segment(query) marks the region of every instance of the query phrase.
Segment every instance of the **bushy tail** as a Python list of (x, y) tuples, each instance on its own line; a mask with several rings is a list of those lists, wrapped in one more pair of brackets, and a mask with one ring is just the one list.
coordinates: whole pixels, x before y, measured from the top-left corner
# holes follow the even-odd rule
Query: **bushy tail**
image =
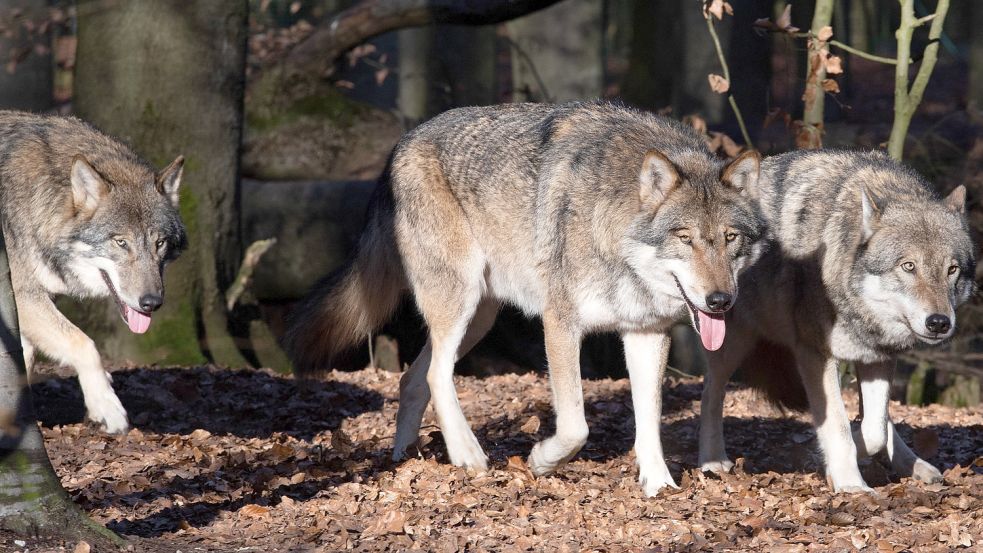
[(785, 408), (797, 411), (807, 411), (808, 401), (796, 364), (793, 353), (785, 347), (760, 339), (741, 364), (739, 369), (742, 381), (763, 395), (768, 401)]
[(288, 329), (284, 337), (284, 346), (293, 363), (295, 371), (300, 374), (331, 369), (339, 355), (360, 344), (371, 332), (387, 322), (398, 305), (405, 286), (405, 278), (395, 242), (392, 224), (392, 205), (387, 184), (383, 183), (377, 188), (376, 196), (371, 203), (369, 219), (355, 254), (346, 265), (319, 282), (291, 314)]

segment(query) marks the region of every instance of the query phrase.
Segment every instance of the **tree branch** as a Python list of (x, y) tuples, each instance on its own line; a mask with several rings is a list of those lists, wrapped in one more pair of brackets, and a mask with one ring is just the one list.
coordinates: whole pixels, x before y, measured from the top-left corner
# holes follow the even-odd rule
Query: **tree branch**
[(321, 73), (330, 68), (330, 64), (348, 50), (374, 37), (389, 31), (432, 24), (485, 25), (501, 23), (542, 9), (558, 2), (560, 0), (363, 0), (319, 25), (313, 33), (294, 47), (283, 62), (291, 73), (308, 71)]
[[(895, 115), (888, 144), (888, 152), (891, 157), (898, 160), (902, 159), (905, 140), (911, 120), (921, 100), (938, 57), (939, 40), (950, 0), (939, 0), (935, 14), (918, 19), (914, 15), (913, 0), (898, 0), (901, 4), (901, 21), (896, 34), (898, 43), (895, 82)], [(932, 24), (929, 33), (929, 43), (924, 52), (921, 65), (909, 90), (909, 64), (902, 61), (910, 59), (911, 41), (915, 28), (930, 20)]]
[[(711, 14), (705, 12), (704, 14), (709, 32), (711, 36), (724, 74), (724, 78), (730, 87), (730, 78), (729, 67), (726, 61), (717, 33), (716, 33)], [(734, 113), (744, 140), (748, 148), (753, 150), (754, 146), (748, 132), (741, 112), (732, 93), (728, 92), (728, 101)]]

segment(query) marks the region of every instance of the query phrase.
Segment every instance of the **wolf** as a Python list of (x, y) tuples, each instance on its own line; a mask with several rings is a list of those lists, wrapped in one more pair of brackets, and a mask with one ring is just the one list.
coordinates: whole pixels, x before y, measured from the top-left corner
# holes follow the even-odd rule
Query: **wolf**
[[(701, 401), (700, 462), (704, 471), (728, 471), (733, 464), (726, 455), (722, 427), (723, 386), (738, 367), (773, 391), (784, 392), (794, 405), (796, 393), (774, 389), (789, 381), (780, 373), (797, 372), (809, 406), (829, 478), (835, 491), (869, 491), (858, 469), (857, 458), (885, 451), (896, 473), (929, 482), (941, 481), (941, 473), (906, 447), (888, 415), (889, 390), (896, 355), (919, 343), (936, 345), (952, 337), (956, 325), (955, 310), (974, 293), (975, 250), (969, 234), (963, 185), (941, 200), (926, 181), (914, 171), (877, 151), (801, 151), (767, 158), (763, 161), (759, 186), (761, 210), (769, 228), (764, 256), (738, 278), (742, 295), (727, 316), (728, 340), (721, 348), (708, 354), (708, 368)], [(853, 435), (841, 395), (837, 366), (841, 361), (855, 362), (861, 396), (862, 423)]]
[(668, 350), (670, 325), (688, 310), (707, 348), (720, 347), (726, 332), (723, 316), (737, 296), (737, 274), (757, 258), (763, 227), (754, 200), (760, 157), (749, 152), (728, 163), (716, 159), (699, 135), (680, 123), (607, 102), (557, 104), (511, 104), (450, 110), (411, 131), (395, 147), (372, 202), (367, 225), (353, 260), (314, 290), (293, 316), (285, 343), (299, 371), (324, 369), (336, 355), (364, 338), (390, 316), (404, 290), (410, 290), (429, 329), (429, 340), (402, 379), (393, 458), (399, 460), (416, 440), (423, 414), (431, 396), (452, 464), (479, 469), (487, 468), (487, 458), (463, 415), (453, 384), (454, 363), (488, 332), (502, 303), (514, 304), (530, 316), (542, 316), (556, 422), (556, 434), (536, 444), (528, 460), (534, 474), (547, 474), (574, 456), (588, 439), (578, 354), (584, 334), (613, 329), (623, 336), (637, 428), (635, 444), (640, 483), (649, 496), (674, 482), (665, 463), (660, 439), (661, 383)]
[(56, 309), (52, 296), (109, 297), (117, 304), (122, 320), (134, 334), (148, 331), (152, 313), (164, 303), (163, 273), (165, 265), (176, 258), (186, 246), (186, 233), (176, 207), (184, 160), (180, 156), (159, 173), (126, 146), (76, 118), (0, 111), (0, 209), (26, 364), (30, 370), (36, 350), (76, 370), (89, 418), (115, 434), (128, 430), (127, 414), (111, 385), (111, 376), (103, 367), (95, 343)]

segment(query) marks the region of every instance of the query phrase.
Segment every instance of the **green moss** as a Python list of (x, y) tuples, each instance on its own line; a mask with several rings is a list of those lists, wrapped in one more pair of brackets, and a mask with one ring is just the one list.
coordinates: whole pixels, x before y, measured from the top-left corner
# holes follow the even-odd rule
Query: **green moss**
[(248, 129), (260, 132), (266, 131), (295, 122), (303, 118), (313, 118), (327, 121), (340, 128), (348, 128), (363, 117), (370, 108), (364, 104), (351, 100), (335, 89), (327, 87), (322, 87), (317, 93), (304, 96), (283, 105), (264, 103), (257, 99), (257, 105), (247, 105), (246, 120)]

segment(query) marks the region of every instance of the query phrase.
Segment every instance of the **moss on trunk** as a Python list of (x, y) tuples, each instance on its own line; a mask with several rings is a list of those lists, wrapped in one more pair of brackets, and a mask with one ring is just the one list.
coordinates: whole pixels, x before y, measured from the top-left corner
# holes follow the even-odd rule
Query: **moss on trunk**
[(149, 332), (141, 336), (130, 334), (108, 307), (82, 308), (81, 325), (94, 335), (106, 356), (118, 361), (193, 364), (208, 361), (231, 366), (248, 366), (252, 345), (248, 336), (233, 336), (234, 325), (223, 304), (223, 294), (235, 275), (243, 252), (240, 234), (239, 152), (242, 135), (247, 2), (243, 0), (130, 0), (102, 10), (80, 10), (75, 107), (79, 115), (98, 127), (129, 142), (137, 152), (160, 168), (180, 153), (186, 160), (179, 207), (188, 233), (190, 248), (166, 272), (165, 306), (155, 315)]

